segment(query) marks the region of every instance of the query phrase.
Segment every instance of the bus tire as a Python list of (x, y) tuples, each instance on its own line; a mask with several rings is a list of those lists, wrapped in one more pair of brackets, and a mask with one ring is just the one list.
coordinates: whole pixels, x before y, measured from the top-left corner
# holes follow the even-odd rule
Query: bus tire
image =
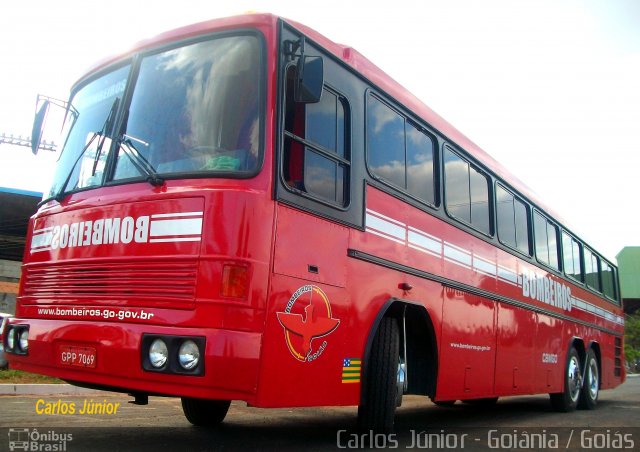
[(222, 423), (228, 411), (231, 402), (227, 400), (211, 400), (182, 397), (181, 400), (184, 414), (188, 421), (195, 426), (210, 427), (218, 425)]
[(581, 365), (579, 356), (577, 350), (572, 346), (568, 353), (564, 376), (564, 388), (563, 392), (550, 394), (550, 400), (554, 410), (560, 412), (570, 412), (575, 410), (580, 399), (581, 371)]
[(395, 318), (383, 317), (374, 338), (368, 360), (367, 372), (362, 391), (361, 401), (358, 411), (358, 426), (361, 432), (393, 433), (394, 418), (398, 397), (398, 371), (400, 338), (398, 325)]
[(598, 398), (600, 383), (598, 361), (595, 353), (592, 349), (588, 349), (586, 356), (586, 369), (580, 397), (578, 404), (578, 408), (591, 410), (596, 408)]

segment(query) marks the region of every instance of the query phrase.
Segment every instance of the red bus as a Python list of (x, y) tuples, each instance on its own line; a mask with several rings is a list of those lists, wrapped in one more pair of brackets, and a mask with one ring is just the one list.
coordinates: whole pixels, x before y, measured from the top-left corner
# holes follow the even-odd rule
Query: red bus
[[(232, 399), (258, 407), (359, 406), (359, 426), (367, 431), (392, 431), (395, 410), (405, 393), (429, 396), (436, 404), (492, 403), (502, 396), (548, 393), (557, 411), (596, 407), (599, 390), (619, 386), (625, 378), (622, 356), (623, 321), (616, 267), (579, 238), (559, 217), (492, 158), (352, 48), (336, 44), (306, 26), (271, 15), (256, 14), (204, 22), (145, 41), (126, 54), (102, 62), (76, 83), (69, 98), (67, 131), (51, 187), (29, 226), (16, 318), (10, 320), (4, 340), (12, 368), (55, 376), (77, 385), (129, 393), (143, 405), (151, 394), (181, 397), (185, 415), (196, 426), (222, 423)], [(38, 113), (33, 129), (39, 135), (43, 115)]]

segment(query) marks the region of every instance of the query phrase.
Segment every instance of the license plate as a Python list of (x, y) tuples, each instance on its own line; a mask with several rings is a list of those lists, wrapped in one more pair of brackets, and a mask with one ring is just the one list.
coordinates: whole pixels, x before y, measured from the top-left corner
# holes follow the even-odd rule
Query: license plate
[(90, 368), (96, 368), (97, 356), (96, 350), (94, 347), (74, 346), (69, 346), (63, 345), (58, 347), (58, 360), (60, 364), (67, 366)]

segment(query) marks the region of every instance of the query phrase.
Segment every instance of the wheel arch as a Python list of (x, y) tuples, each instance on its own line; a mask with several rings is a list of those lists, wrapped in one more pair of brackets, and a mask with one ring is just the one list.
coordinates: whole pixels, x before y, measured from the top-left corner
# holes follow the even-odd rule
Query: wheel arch
[(405, 360), (407, 368), (407, 393), (435, 397), (438, 365), (437, 342), (434, 326), (427, 309), (422, 304), (397, 298), (390, 298), (380, 309), (369, 330), (363, 358), (362, 388), (366, 387), (364, 382), (368, 375), (368, 364), (373, 340), (383, 317), (391, 317), (397, 320), (400, 332), (400, 339), (401, 353), (404, 357), (405, 343), (406, 339), (406, 353)]
[(584, 341), (581, 337), (574, 336), (571, 341), (567, 350), (567, 352), (573, 347), (575, 348), (578, 354), (581, 364), (584, 365), (586, 358), (586, 350)]

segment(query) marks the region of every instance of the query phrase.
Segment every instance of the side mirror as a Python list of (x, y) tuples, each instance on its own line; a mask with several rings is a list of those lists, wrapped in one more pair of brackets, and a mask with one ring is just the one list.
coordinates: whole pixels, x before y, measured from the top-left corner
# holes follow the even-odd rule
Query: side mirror
[(297, 77), (295, 93), (295, 101), (302, 103), (316, 103), (320, 101), (322, 93), (324, 81), (323, 74), (323, 61), (322, 57), (316, 56), (303, 56), (298, 59), (297, 68)]
[(49, 107), (51, 103), (47, 100), (45, 100), (40, 107), (35, 116), (32, 129), (31, 140), (31, 148), (34, 155), (38, 153), (39, 148)]

